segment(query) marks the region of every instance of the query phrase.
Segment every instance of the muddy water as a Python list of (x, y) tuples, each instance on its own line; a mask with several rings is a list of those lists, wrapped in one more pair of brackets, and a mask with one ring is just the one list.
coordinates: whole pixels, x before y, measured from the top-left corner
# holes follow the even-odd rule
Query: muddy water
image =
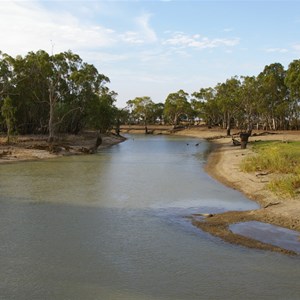
[(299, 258), (230, 245), (191, 226), (186, 216), (192, 213), (255, 208), (255, 204), (249, 201), (240, 194), (221, 185), (206, 175), (202, 168), (209, 145), (203, 141), (197, 146), (198, 140), (158, 136), (153, 137), (129, 136), (128, 141), (91, 156), (68, 157), (43, 161), (0, 165), (0, 299), (197, 299), (298, 299), (300, 295), (298, 280), (300, 275)]

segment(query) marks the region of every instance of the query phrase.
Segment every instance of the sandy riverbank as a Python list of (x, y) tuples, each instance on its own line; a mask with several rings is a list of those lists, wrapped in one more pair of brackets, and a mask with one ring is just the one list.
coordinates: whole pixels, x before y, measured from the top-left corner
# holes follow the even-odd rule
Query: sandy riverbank
[(242, 212), (238, 211), (227, 212), (222, 214), (217, 214), (199, 221), (198, 216), (193, 216), (193, 224), (201, 229), (221, 238), (231, 243), (235, 243), (250, 247), (281, 252), (289, 254), (294, 254), (293, 252), (260, 242), (237, 234), (233, 234), (229, 229), (230, 224), (248, 221), (259, 221), (272, 224), (299, 231), (300, 233), (300, 196), (294, 199), (282, 199), (266, 189), (266, 185), (272, 174), (264, 175), (257, 173), (245, 173), (240, 170), (239, 166), (243, 158), (249, 155), (253, 155), (251, 148), (251, 144), (258, 140), (265, 140), (300, 141), (300, 132), (276, 132), (276, 134), (261, 136), (253, 136), (249, 138), (249, 143), (247, 149), (232, 146), (232, 139), (226, 136), (225, 131), (218, 129), (210, 129), (198, 128), (196, 129), (187, 129), (177, 133), (178, 135), (191, 136), (198, 138), (203, 138), (212, 140), (214, 144), (214, 149), (209, 156), (208, 161), (206, 166), (206, 170), (211, 176), (225, 184), (244, 193), (249, 198), (259, 203), (261, 207), (261, 209)]
[[(6, 139), (4, 136), (0, 136), (0, 163), (7, 163), (11, 162), (33, 160), (54, 158), (60, 156), (75, 155), (93, 153), (97, 137), (96, 132), (86, 132), (78, 135), (68, 135), (60, 136), (51, 146), (47, 142), (47, 136), (41, 135), (34, 135), (18, 136), (14, 138), (10, 144), (6, 144)], [(108, 147), (121, 142), (125, 139), (114, 135), (101, 135), (102, 143), (97, 149)]]

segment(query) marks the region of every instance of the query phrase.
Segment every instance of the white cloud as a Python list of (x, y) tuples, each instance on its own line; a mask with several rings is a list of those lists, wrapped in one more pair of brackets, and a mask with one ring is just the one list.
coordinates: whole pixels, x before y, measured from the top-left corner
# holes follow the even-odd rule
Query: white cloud
[(142, 35), (136, 32), (130, 31), (128, 31), (123, 34), (120, 35), (121, 40), (125, 42), (125, 43), (134, 44), (142, 44), (146, 41), (142, 38)]
[(99, 26), (88, 26), (80, 24), (80, 20), (66, 12), (53, 13), (42, 8), (37, 2), (0, 1), (0, 40), (3, 41), (1, 50), (13, 55), (18, 54), (24, 54), (29, 51), (41, 49), (51, 49), (51, 39), (55, 45), (54, 51), (57, 52), (69, 49), (76, 50), (99, 47), (104, 47), (109, 46), (115, 43), (115, 35), (113, 30)]
[(176, 32), (178, 33), (173, 33), (171, 38), (167, 39), (163, 42), (163, 44), (168, 45), (175, 46), (183, 48), (187, 48), (188, 47), (198, 49), (200, 50), (210, 48), (215, 48), (223, 46), (230, 47), (234, 46), (240, 43), (238, 38), (226, 39), (222, 38), (218, 38), (210, 39), (206, 37), (202, 37), (199, 35), (188, 35), (181, 32)]
[(144, 14), (142, 15), (136, 19), (137, 23), (138, 23), (142, 30), (141, 34), (142, 33), (147, 41), (149, 42), (153, 42), (157, 41), (157, 37), (155, 31), (150, 27), (149, 23), (151, 15), (149, 14)]
[(266, 52), (271, 53), (287, 53), (288, 51), (288, 49), (284, 48), (269, 48), (265, 49)]
[(137, 27), (136, 31), (128, 31), (123, 34), (120, 35), (121, 39), (122, 40), (127, 43), (136, 44), (152, 43), (158, 41), (155, 31), (151, 28), (149, 23), (151, 15), (149, 14), (142, 14), (142, 15), (138, 17), (135, 20), (136, 25), (137, 23)]
[(300, 51), (300, 44), (295, 44), (294, 46), (293, 44), (293, 49), (297, 51)]
[(223, 32), (232, 32), (233, 30), (233, 28), (225, 28), (224, 27)]

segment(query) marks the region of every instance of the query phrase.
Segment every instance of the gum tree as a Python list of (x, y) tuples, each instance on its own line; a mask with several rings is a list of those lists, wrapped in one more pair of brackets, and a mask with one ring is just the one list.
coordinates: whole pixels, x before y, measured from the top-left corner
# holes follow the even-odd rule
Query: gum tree
[(12, 101), (10, 97), (8, 96), (3, 99), (3, 104), (1, 108), (1, 113), (4, 119), (7, 130), (7, 142), (9, 145), (10, 141), (10, 138), (12, 134), (15, 121), (15, 112), (16, 110), (12, 103)]
[(169, 94), (165, 102), (164, 113), (165, 116), (168, 121), (175, 127), (178, 125), (181, 117), (184, 116), (189, 117), (192, 113), (191, 104), (189, 103), (188, 98), (189, 94), (183, 91), (184, 90), (179, 90), (178, 92)]
[(154, 107), (155, 105), (151, 98), (147, 96), (143, 96), (145, 97), (137, 97), (134, 99), (127, 101), (127, 104), (133, 115), (134, 115), (135, 119), (140, 120), (142, 121), (145, 127), (145, 132), (147, 135), (148, 131), (148, 130), (147, 126), (149, 121), (153, 114)]
[(294, 60), (289, 66), (287, 71), (286, 74), (285, 83), (286, 85), (289, 90), (290, 104), (290, 117), (295, 120), (295, 124), (297, 129), (299, 129), (299, 125), (298, 122), (300, 115), (299, 107), (300, 97), (300, 60)]
[(287, 94), (287, 88), (285, 84), (285, 78), (286, 72), (283, 66), (279, 63), (276, 63), (265, 66), (264, 70), (258, 75), (259, 93), (259, 100), (260, 98), (259, 106), (259, 110), (261, 114), (265, 120), (266, 126), (274, 130), (284, 126), (285, 118), (288, 113), (289, 105)]

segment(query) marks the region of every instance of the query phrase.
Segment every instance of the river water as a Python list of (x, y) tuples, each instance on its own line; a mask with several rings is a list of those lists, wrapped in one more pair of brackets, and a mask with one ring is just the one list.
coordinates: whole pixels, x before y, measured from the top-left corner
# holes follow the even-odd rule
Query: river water
[(225, 187), (208, 176), (203, 170), (209, 144), (195, 139), (164, 136), (128, 136), (128, 140), (91, 156), (74, 156), (42, 161), (28, 162), (0, 165), (0, 299), (71, 299), (133, 299), (173, 299), (300, 299), (299, 279), (300, 275), (299, 258), (228, 244), (193, 227), (187, 217), (193, 213), (203, 213), (237, 209), (251, 209), (258, 207), (238, 192)]

